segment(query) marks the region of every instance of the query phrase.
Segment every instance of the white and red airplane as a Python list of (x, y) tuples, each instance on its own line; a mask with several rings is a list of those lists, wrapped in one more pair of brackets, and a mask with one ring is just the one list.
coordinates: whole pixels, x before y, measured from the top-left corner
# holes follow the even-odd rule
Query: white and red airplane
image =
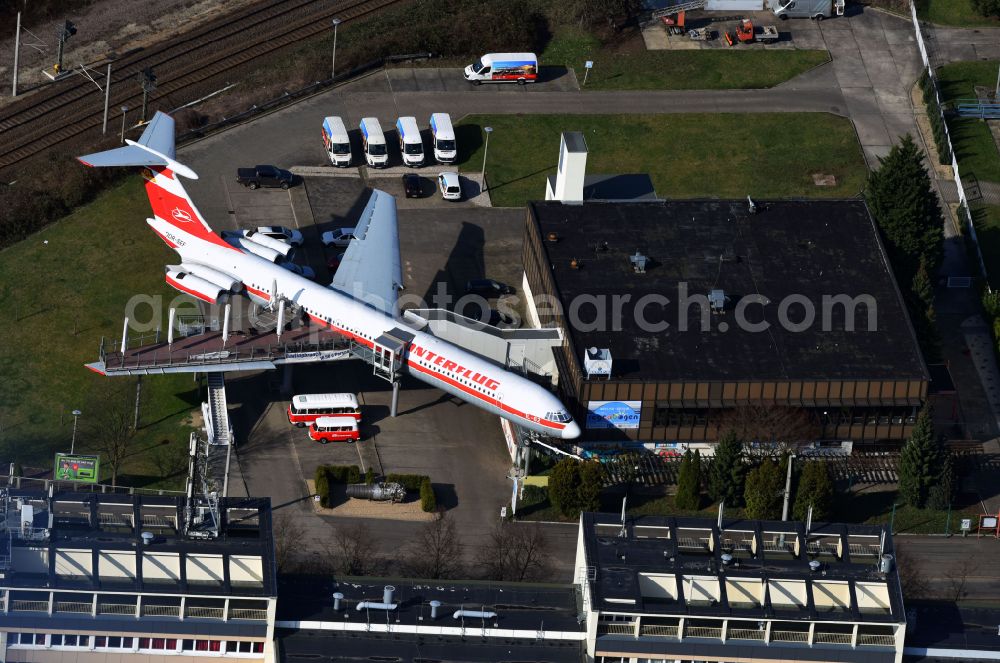
[(166, 281), (175, 288), (208, 303), (217, 303), (230, 292), (242, 290), (255, 302), (266, 305), (283, 298), (301, 307), (311, 320), (376, 351), (379, 337), (402, 330), (407, 342), (400, 356), (402, 366), (414, 377), (485, 410), (550, 437), (568, 439), (579, 437), (580, 428), (557, 398), (545, 388), (482, 357), (418, 329), (397, 316), (396, 298), (402, 282), (394, 197), (375, 189), (359, 220), (355, 234), (329, 287), (322, 286), (275, 263), (282, 257), (275, 248), (245, 235), (223, 237), (213, 232), (194, 205), (178, 177), (197, 179), (197, 174), (175, 160), (174, 119), (158, 111), (138, 141), (126, 141), (128, 146), (79, 157), (80, 162), (93, 167), (144, 166), (145, 186), (154, 216), (146, 222), (180, 256), (181, 264), (167, 267)]

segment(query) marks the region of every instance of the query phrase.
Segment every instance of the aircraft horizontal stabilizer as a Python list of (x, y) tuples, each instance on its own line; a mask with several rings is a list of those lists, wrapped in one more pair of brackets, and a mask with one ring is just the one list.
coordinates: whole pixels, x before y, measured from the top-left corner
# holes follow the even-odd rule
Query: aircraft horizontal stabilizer
[(168, 114), (157, 112), (138, 141), (126, 140), (127, 146), (82, 156), (77, 159), (90, 167), (136, 166), (143, 167), (165, 167), (178, 174), (191, 179), (199, 179), (194, 171), (175, 160), (174, 121)]

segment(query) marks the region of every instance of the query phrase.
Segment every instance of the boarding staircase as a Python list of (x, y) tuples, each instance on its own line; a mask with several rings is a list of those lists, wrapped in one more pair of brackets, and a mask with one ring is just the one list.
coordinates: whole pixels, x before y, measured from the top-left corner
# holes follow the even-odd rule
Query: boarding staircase
[(232, 430), (228, 414), (228, 408), (225, 390), (224, 374), (220, 372), (207, 373), (208, 387), (208, 401), (206, 405), (206, 415), (205, 426), (210, 444), (221, 445), (229, 445), (232, 440)]

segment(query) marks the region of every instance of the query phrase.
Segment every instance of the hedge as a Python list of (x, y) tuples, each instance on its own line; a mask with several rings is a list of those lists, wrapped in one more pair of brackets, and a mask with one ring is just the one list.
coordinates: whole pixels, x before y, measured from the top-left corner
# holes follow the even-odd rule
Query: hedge
[(420, 495), (421, 507), (424, 512), (433, 512), (437, 510), (436, 498), (431, 481), (428, 477), (424, 477), (424, 478), (420, 485)]
[(384, 481), (388, 483), (399, 483), (408, 491), (420, 491), (424, 482), (430, 482), (430, 478), (426, 475), (410, 474), (390, 474), (385, 476)]
[(316, 494), (320, 496), (320, 502), (323, 507), (330, 507), (330, 483), (360, 483), (362, 475), (359, 468), (356, 465), (346, 466), (322, 465), (317, 467), (315, 477), (315, 488)]

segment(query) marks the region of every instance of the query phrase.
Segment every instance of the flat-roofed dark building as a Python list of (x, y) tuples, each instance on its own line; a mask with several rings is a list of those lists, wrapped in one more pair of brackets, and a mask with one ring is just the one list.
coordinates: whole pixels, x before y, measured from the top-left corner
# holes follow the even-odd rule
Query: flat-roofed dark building
[(528, 206), (523, 258), (525, 295), (532, 324), (563, 328), (565, 341), (555, 352), (560, 393), (584, 427), (583, 441), (708, 442), (716, 440), (727, 416), (743, 408), (792, 408), (806, 412), (813, 439), (859, 443), (906, 439), (928, 391), (928, 372), (872, 218), (862, 200), (754, 201), (753, 211), (748, 201), (695, 200), (619, 203), (534, 202)]

